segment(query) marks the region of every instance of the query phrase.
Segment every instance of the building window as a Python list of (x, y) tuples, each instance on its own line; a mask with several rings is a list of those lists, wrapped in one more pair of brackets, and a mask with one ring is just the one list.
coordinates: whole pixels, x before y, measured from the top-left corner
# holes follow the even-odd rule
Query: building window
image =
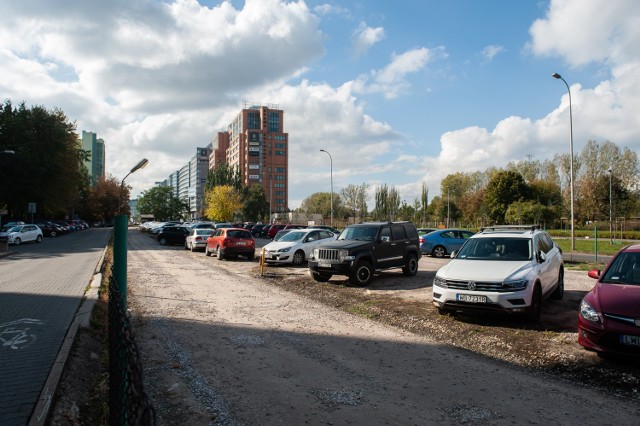
[(279, 113), (275, 112), (269, 112), (268, 117), (268, 131), (271, 132), (278, 132), (279, 130)]
[(286, 156), (286, 151), (280, 151), (276, 150), (275, 153), (275, 155), (280, 156)]
[(284, 143), (276, 143), (275, 146), (277, 148), (286, 148), (286, 144)]
[(286, 184), (284, 183), (275, 183), (275, 188), (286, 188)]
[(285, 176), (281, 175), (276, 175), (275, 178), (277, 180), (286, 180)]
[(247, 115), (247, 121), (248, 129), (260, 129), (260, 114), (256, 112), (249, 112)]
[(286, 171), (286, 169), (281, 167), (276, 167), (275, 170), (276, 173), (285, 173)]
[(276, 191), (275, 194), (277, 196), (282, 196), (286, 195), (285, 192), (286, 191)]

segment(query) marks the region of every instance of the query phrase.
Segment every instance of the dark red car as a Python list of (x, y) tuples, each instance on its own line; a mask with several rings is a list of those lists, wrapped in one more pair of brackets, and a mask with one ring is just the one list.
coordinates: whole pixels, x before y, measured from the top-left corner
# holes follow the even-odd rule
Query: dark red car
[(587, 349), (595, 351), (601, 356), (607, 355), (640, 356), (640, 243), (622, 248), (613, 258), (602, 273), (598, 270), (592, 270), (588, 272), (589, 276), (597, 279), (595, 286), (583, 299), (580, 306), (578, 318), (578, 343)]
[(240, 255), (245, 257), (250, 261), (254, 261), (255, 251), (255, 241), (250, 231), (243, 228), (219, 228), (207, 238), (207, 244), (205, 248), (205, 254), (208, 256), (215, 254), (220, 261), (228, 257), (234, 257)]

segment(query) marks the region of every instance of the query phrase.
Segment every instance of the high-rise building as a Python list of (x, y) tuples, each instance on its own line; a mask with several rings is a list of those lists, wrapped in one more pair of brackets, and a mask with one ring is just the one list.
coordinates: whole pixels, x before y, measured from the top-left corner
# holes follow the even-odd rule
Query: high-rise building
[(190, 160), (190, 161), (178, 170), (172, 173), (162, 182), (158, 182), (157, 184), (171, 187), (175, 195), (181, 200), (185, 201), (189, 206), (189, 217), (184, 219), (196, 219), (202, 216), (202, 211), (204, 204), (204, 189), (209, 168), (210, 147), (198, 147), (194, 156)]
[(263, 188), (272, 212), (288, 212), (288, 133), (284, 133), (283, 118), (284, 112), (275, 105), (255, 105), (249, 106), (245, 104), (245, 107), (228, 126), (227, 132), (218, 133), (212, 144), (209, 166), (214, 169), (222, 162), (226, 162), (229, 166), (238, 168), (243, 184), (250, 187), (255, 184), (260, 184)]
[(83, 150), (90, 152), (90, 159), (84, 163), (85, 166), (88, 171), (91, 181), (91, 185), (95, 186), (100, 178), (105, 178), (105, 144), (103, 139), (97, 138), (96, 133), (84, 131), (82, 131), (82, 142)]

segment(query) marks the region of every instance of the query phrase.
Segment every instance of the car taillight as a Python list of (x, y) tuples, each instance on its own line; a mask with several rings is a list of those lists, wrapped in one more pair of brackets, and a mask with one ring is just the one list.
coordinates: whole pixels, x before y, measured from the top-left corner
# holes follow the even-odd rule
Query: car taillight
[(229, 241), (229, 239), (228, 238), (224, 238), (222, 241), (222, 246), (225, 247), (226, 247)]
[(423, 244), (425, 241), (426, 240), (422, 237), (420, 237), (419, 240), (419, 244)]

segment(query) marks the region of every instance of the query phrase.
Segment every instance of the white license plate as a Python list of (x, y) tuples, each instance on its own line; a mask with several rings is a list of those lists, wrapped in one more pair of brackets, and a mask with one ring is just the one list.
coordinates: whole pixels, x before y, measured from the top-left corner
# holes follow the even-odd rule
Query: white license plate
[(235, 245), (240, 246), (245, 246), (247, 243), (243, 241), (240, 241), (235, 243), (237, 244)]
[(626, 335), (620, 335), (620, 343), (625, 345), (636, 346), (640, 346), (640, 336)]
[(486, 303), (487, 301), (487, 297), (485, 296), (477, 295), (457, 294), (456, 296), (456, 300), (459, 301), (473, 303)]
[(329, 268), (331, 267), (331, 263), (329, 262), (324, 262), (320, 261), (322, 262), (318, 262), (318, 267)]

